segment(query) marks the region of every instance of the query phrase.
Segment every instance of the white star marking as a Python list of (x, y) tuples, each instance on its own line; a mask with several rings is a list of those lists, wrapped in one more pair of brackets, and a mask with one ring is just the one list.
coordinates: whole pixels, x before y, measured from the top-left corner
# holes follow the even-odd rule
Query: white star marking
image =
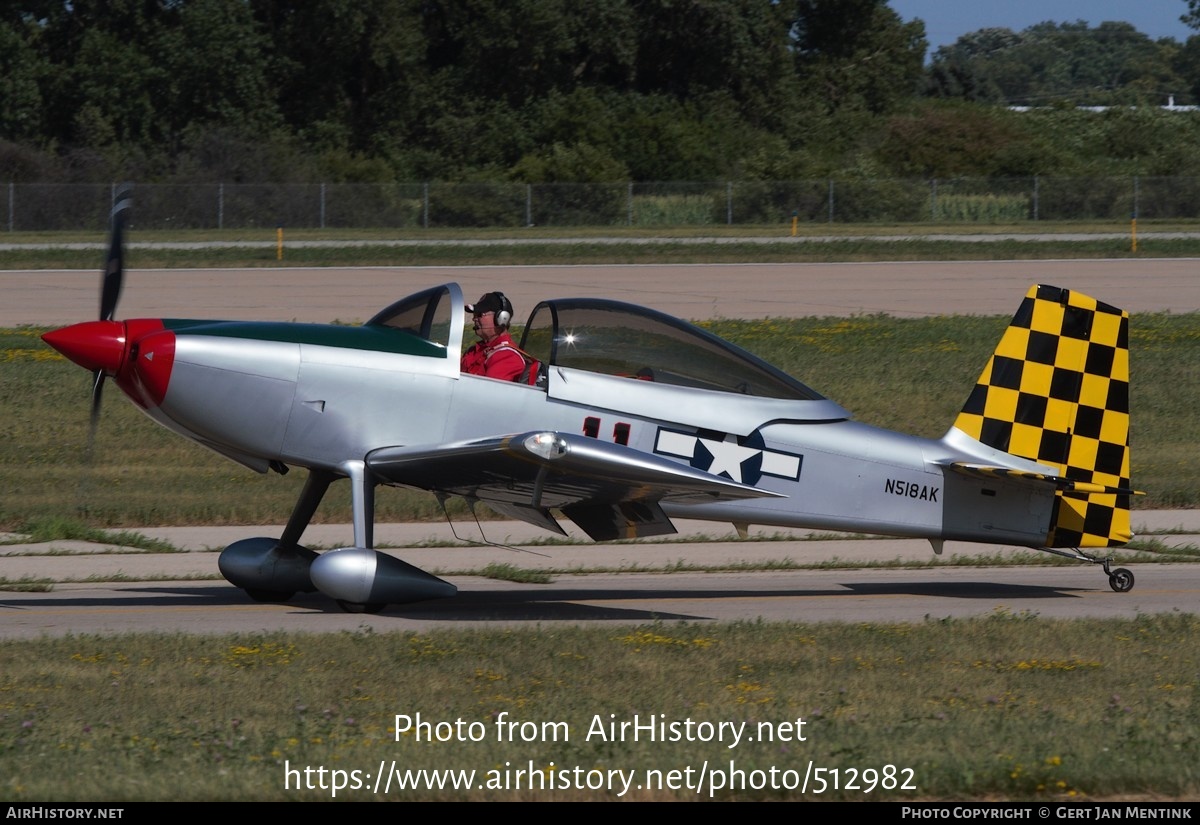
[(794, 480), (799, 478), (801, 456), (763, 449), (740, 446), (735, 443), (711, 440), (684, 433), (659, 429), (654, 451), (687, 459), (692, 466), (696, 466), (697, 441), (714, 457), (707, 471), (715, 475), (724, 472), (734, 481), (746, 483), (741, 472), (744, 461), (762, 454), (761, 473)]
[(718, 442), (705, 439), (699, 439), (703, 445), (715, 457), (707, 471), (715, 475), (725, 473), (735, 482), (742, 483), (742, 473), (741, 466), (744, 461), (760, 454), (761, 450), (739, 446), (735, 443), (727, 442)]

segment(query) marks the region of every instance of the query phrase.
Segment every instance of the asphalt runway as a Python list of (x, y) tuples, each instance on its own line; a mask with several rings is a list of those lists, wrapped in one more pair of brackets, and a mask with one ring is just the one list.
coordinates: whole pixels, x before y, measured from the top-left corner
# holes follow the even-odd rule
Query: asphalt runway
[[(429, 286), (457, 280), (469, 301), (486, 291), (501, 290), (510, 297), (522, 320), (541, 299), (570, 297), (602, 297), (642, 304), (687, 319), (837, 316), (884, 313), (905, 318), (941, 314), (1012, 315), (1031, 284), (1042, 283), (1079, 290), (1131, 312), (1200, 311), (1200, 260), (1190, 259), (957, 262), (414, 267), (128, 270), (118, 318), (154, 317), (321, 322), (366, 320), (392, 302)], [(0, 271), (0, 327), (64, 324), (93, 319), (98, 315), (99, 269), (73, 270)]]
[[(702, 573), (557, 575), (550, 585), (514, 584), (468, 576), (448, 578), (461, 588), (456, 599), (390, 608), (379, 616), (347, 615), (320, 595), (300, 596), (287, 605), (258, 605), (224, 582), (190, 581), (58, 585), (52, 593), (0, 593), (0, 637), (137, 630), (223, 632), (273, 630), (418, 629), (545, 624), (555, 622), (729, 621), (734, 620), (907, 621), (1008, 612), (1060, 617), (1117, 616), (1195, 609), (1200, 602), (1200, 565), (1132, 565), (1139, 580), (1132, 593), (1114, 594), (1098, 566), (1063, 567), (819, 570), (729, 574)], [(604, 266), (353, 268), (342, 269), (130, 270), (118, 317), (184, 317), (315, 321), (361, 321), (396, 299), (439, 282), (459, 281), (469, 300), (487, 290), (502, 289), (514, 300), (520, 317), (544, 297), (591, 296), (628, 300), (691, 319), (883, 313), (899, 316), (942, 314), (1008, 315), (1014, 311), (1031, 283), (1047, 283), (1080, 290), (1133, 312), (1200, 311), (1199, 260), (1084, 261)], [(0, 326), (64, 324), (97, 316), (98, 271), (0, 272), (6, 299), (0, 306)], [(677, 558), (689, 557), (703, 546), (673, 545)], [(264, 532), (262, 528), (245, 528), (246, 535)]]
[(392, 605), (379, 615), (344, 614), (329, 597), (305, 593), (282, 605), (252, 603), (241, 591), (224, 582), (154, 582), (60, 585), (51, 593), (0, 593), (0, 637), (35, 638), (44, 635), (135, 632), (242, 633), (281, 631), (337, 632), (369, 627), (376, 631), (430, 632), (434, 630), (493, 627), (537, 628), (558, 623), (637, 624), (658, 621), (841, 621), (901, 623), (1002, 614), (1050, 618), (1123, 617), (1190, 610), (1200, 603), (1200, 565), (1134, 565), (1138, 581), (1131, 593), (1113, 593), (1098, 566), (1038, 567), (820, 570), (744, 573), (645, 573), (558, 575), (551, 584), (518, 584), (468, 576), (446, 577), (461, 589), (455, 598), (410, 605)]

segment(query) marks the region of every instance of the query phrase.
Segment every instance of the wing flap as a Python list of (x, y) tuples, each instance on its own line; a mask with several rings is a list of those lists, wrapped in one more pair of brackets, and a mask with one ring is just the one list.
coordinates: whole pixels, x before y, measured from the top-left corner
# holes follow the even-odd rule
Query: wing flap
[(536, 508), (508, 502), (493, 501), (489, 501), (489, 506), (499, 514), (534, 525), (563, 536), (568, 535), (554, 518), (548, 508), (542, 507)]
[(630, 501), (613, 504), (576, 504), (564, 508), (563, 512), (595, 541), (607, 541), (674, 534), (676, 530), (673, 524), (657, 502), (650, 503)]
[(377, 477), (388, 483), (481, 500), (504, 512), (548, 528), (549, 508), (559, 508), (595, 539), (623, 538), (675, 532), (658, 503), (708, 503), (780, 495), (726, 479), (633, 448), (573, 434), (542, 431), (435, 446), (390, 447), (374, 450), (366, 456), (366, 463)]

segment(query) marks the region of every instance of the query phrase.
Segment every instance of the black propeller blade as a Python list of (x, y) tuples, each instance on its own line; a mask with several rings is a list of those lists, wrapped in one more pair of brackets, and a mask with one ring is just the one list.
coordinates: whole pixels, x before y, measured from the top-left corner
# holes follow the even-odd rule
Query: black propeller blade
[(87, 441), (84, 455), (86, 465), (91, 466), (93, 462), (94, 447), (96, 434), (98, 427), (104, 378), (104, 371), (95, 371), (94, 376), (91, 410), (90, 415)]
[(124, 272), (123, 262), (124, 252), (124, 227), (131, 205), (130, 188), (124, 188), (119, 192), (110, 217), (110, 243), (104, 271), (102, 275), (100, 313), (100, 320), (112, 320), (122, 291)]
[[(110, 241), (101, 283), (100, 320), (105, 321), (112, 320), (122, 291), (124, 274), (124, 234), (125, 226), (132, 204), (130, 187), (124, 187), (117, 194), (110, 218)], [(94, 373), (87, 453), (89, 462), (97, 428), (105, 375), (101, 369)]]

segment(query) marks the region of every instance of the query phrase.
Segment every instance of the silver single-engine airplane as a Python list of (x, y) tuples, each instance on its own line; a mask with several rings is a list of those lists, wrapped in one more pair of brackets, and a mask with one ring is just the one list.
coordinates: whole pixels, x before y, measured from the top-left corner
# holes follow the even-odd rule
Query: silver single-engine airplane
[[(1114, 591), (1131, 590), (1133, 573), (1083, 548), (1112, 548), (1131, 540), (1127, 313), (1079, 293), (1046, 285), (1031, 288), (954, 423), (940, 440), (918, 438), (858, 423), (840, 406), (747, 352), (683, 321), (640, 306), (598, 299), (545, 300), (533, 308), (521, 344), (537, 380), (503, 381), (460, 372), (465, 300), (455, 283), (431, 288), (395, 302), (360, 327), (177, 319), (113, 320), (123, 276), (123, 229), (129, 203), (122, 201), (113, 210), (111, 245), (103, 278), (100, 319), (48, 332), (45, 342), (94, 374), (93, 421), (107, 377), (154, 421), (259, 473), (307, 467), (308, 479), (282, 536), (241, 539), (223, 550), (218, 564), (224, 577), (256, 599), (274, 601), (317, 589), (355, 613), (457, 593), (456, 586), (373, 548), (373, 504), (376, 485), (407, 486), (484, 503), (500, 513), (562, 534), (555, 509), (597, 541), (673, 533), (672, 517), (732, 522), (742, 534), (753, 524), (927, 538), (939, 554), (945, 539), (1026, 546), (1102, 565)], [(354, 546), (318, 554), (300, 545), (301, 536), (331, 482), (345, 478), (352, 487)]]

